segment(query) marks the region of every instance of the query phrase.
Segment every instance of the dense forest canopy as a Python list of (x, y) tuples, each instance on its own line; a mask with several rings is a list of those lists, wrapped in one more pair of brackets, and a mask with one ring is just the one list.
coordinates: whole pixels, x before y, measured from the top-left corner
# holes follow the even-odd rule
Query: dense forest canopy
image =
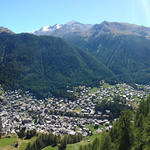
[(48, 36), (43, 36), (39, 37), (34, 35), (28, 34), (15, 34), (1, 33), (0, 36), (0, 83), (7, 88), (19, 89), (19, 88), (30, 91), (34, 93), (39, 96), (46, 96), (50, 94), (61, 95), (60, 91), (80, 84), (91, 85), (96, 83), (103, 79), (110, 81), (116, 79), (114, 74), (104, 65), (88, 53), (79, 48), (75, 47), (61, 39)]

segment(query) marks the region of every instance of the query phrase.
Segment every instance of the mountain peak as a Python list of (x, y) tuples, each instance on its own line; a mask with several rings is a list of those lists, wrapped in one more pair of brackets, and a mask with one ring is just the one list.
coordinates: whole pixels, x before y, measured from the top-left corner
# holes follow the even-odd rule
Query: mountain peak
[(60, 24), (56, 24), (54, 25), (47, 25), (43, 27), (38, 30), (33, 31), (32, 33), (35, 34), (41, 35), (45, 35), (45, 33), (50, 32), (52, 32), (59, 29), (64, 25)]
[(49, 35), (61, 37), (65, 36), (65, 34), (72, 33), (84, 33), (90, 28), (91, 28), (92, 25), (88, 24), (83, 24), (79, 22), (75, 21), (71, 21), (67, 23), (62, 25), (63, 24), (56, 24), (52, 26), (50, 25), (45, 26), (41, 28), (40, 29), (33, 32), (32, 33), (36, 35)]
[(100, 24), (104, 24), (107, 25), (111, 22), (105, 21), (104, 21)]
[(33, 32), (32, 33), (36, 35), (49, 35), (61, 37), (68, 37), (70, 33), (72, 36), (73, 34), (78, 35), (89, 35), (94, 34), (94, 36), (102, 34), (106, 34), (110, 33), (113, 34), (117, 34), (134, 35), (143, 36), (147, 38), (150, 38), (150, 28), (133, 24), (124, 23), (118, 22), (113, 22), (103, 21), (102, 23), (98, 24), (84, 24), (73, 20), (63, 25), (61, 24), (56, 24), (52, 26), (51, 25), (45, 26), (40, 29)]
[(14, 32), (13, 32), (7, 28), (1, 27), (0, 28), (0, 33), (6, 32), (4, 33), (14, 34)]
[(80, 22), (73, 20), (66, 23), (67, 25), (78, 24), (82, 24)]

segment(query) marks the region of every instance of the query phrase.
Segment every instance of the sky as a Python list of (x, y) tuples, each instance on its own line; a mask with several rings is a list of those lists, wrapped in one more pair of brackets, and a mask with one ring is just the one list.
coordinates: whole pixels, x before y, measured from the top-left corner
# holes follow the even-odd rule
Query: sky
[(124, 22), (141, 25), (145, 26), (150, 27), (150, 0), (0, 0), (0, 26), (6, 27), (13, 31), (17, 33), (26, 32), (30, 32), (37, 29), (41, 28), (42, 26), (58, 24), (64, 24), (72, 20), (87, 24), (93, 24), (100, 23), (104, 21), (108, 21), (113, 22), (113, 21), (120, 22)]

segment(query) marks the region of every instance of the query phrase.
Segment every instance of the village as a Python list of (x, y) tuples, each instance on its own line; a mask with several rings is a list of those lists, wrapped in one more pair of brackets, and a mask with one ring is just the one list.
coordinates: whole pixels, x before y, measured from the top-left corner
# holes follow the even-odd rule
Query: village
[(29, 91), (24, 92), (20, 90), (10, 91), (5, 91), (0, 87), (0, 118), (2, 125), (2, 132), (5, 134), (16, 134), (17, 130), (24, 127), (28, 130), (36, 129), (37, 132), (50, 132), (57, 135), (68, 134), (74, 135), (79, 133), (83, 136), (87, 136), (93, 134), (89, 126), (93, 126), (93, 127), (97, 133), (103, 130), (108, 131), (112, 126), (112, 122), (118, 118), (109, 117), (113, 113), (109, 109), (104, 112), (98, 111), (95, 110), (96, 105), (104, 101), (114, 103), (114, 98), (119, 95), (119, 96), (123, 101), (117, 102), (121, 105), (129, 106), (127, 107), (133, 109), (138, 106), (139, 102), (144, 98), (150, 93), (150, 85), (140, 85), (136, 84), (136, 88), (133, 87), (124, 83), (114, 85), (110, 85), (103, 82), (97, 87), (88, 87), (82, 86), (76, 87), (73, 91), (69, 90), (67, 91), (76, 94), (76, 100), (73, 101), (66, 98), (59, 98), (51, 97), (39, 100), (34, 97)]

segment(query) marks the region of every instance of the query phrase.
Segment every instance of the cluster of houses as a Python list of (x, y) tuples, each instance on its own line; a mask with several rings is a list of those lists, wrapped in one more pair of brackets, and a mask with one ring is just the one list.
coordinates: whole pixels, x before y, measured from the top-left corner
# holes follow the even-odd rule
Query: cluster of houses
[(58, 135), (61, 134), (74, 134), (79, 133), (86, 136), (92, 133), (89, 127), (91, 124), (98, 132), (102, 131), (101, 127), (103, 126), (103, 129), (109, 130), (112, 126), (112, 122), (109, 120), (110, 110), (108, 110), (104, 113), (95, 111), (95, 106), (100, 102), (104, 100), (113, 102), (115, 96), (119, 95), (121, 97), (125, 100), (125, 105), (132, 106), (133, 102), (138, 104), (141, 99), (147, 96), (150, 91), (150, 86), (146, 85), (145, 86), (141, 85), (137, 85), (137, 87), (143, 87), (141, 88), (134, 88), (124, 83), (122, 84), (111, 85), (104, 83), (97, 88), (81, 86), (77, 88), (73, 91), (67, 91), (75, 93), (77, 99), (74, 101), (64, 98), (58, 98), (52, 97), (41, 100), (36, 99), (29, 91), (24, 92), (20, 90), (10, 91), (5, 91), (0, 87), (0, 116), (2, 124), (2, 129), (5, 134), (15, 134), (19, 127), (24, 127), (28, 130), (36, 129), (39, 132), (51, 132)]

